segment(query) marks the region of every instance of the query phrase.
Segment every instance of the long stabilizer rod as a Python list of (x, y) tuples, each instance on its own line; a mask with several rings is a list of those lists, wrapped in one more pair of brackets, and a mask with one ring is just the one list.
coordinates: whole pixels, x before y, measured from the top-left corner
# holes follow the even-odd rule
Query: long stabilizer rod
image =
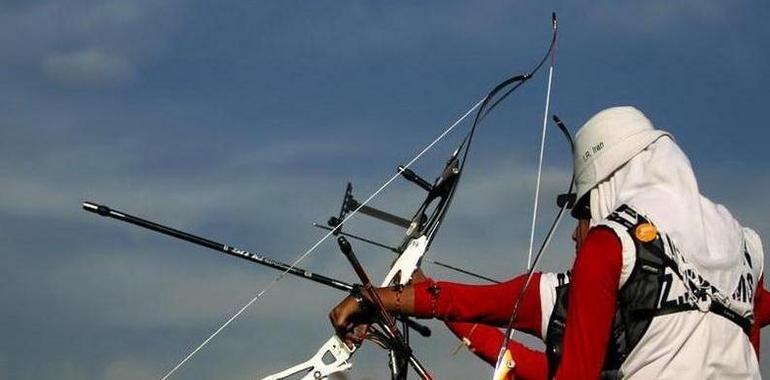
[[(275, 260), (271, 258), (259, 255), (182, 231), (178, 230), (110, 208), (110, 207), (89, 202), (84, 202), (82, 206), (84, 210), (132, 224), (158, 232), (165, 235), (177, 238), (220, 252), (292, 274), (305, 279), (348, 292), (353, 292), (354, 285), (296, 267), (291, 267), (287, 264)], [(410, 327), (421, 335), (427, 337), (431, 335), (431, 329), (411, 319), (403, 318)]]
[(178, 230), (113, 209), (107, 206), (97, 204), (90, 202), (84, 202), (82, 206), (84, 210), (103, 216), (108, 217), (132, 224), (158, 232), (162, 234), (180, 239), (233, 256), (295, 275), (318, 283), (349, 292), (353, 291), (353, 285), (345, 283), (340, 281), (280, 262), (271, 258), (256, 254), (231, 246)]

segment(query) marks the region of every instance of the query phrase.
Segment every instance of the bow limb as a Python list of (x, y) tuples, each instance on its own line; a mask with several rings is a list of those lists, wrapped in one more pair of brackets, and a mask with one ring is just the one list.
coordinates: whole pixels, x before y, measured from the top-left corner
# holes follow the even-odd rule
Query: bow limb
[[(551, 94), (553, 74), (555, 59), (555, 48), (550, 52), (551, 62), (549, 66), (548, 75), (546, 98), (544, 110), (538, 164), (535, 195), (533, 209), (531, 229), (528, 252), (527, 269), (531, 268), (531, 263), (534, 239), (535, 228), (537, 219), (542, 170), (545, 143)], [(553, 16), (554, 38), (555, 43), (558, 27), (555, 12)]]
[[(527, 74), (514, 76), (505, 80), (494, 87), (483, 99), (478, 102), (406, 165), (399, 167), (399, 172), (396, 176), (402, 175), (409, 179), (412, 175), (408, 168), (430, 148), (475, 110), (477, 110), (472, 126), (450, 158), (441, 174), (431, 186), (419, 181), (420, 186), (428, 191), (428, 195), (410, 221), (404, 241), (398, 248), (400, 255), (380, 286), (389, 286), (397, 283), (403, 285), (409, 282), (415, 270), (418, 269), (423, 257), (427, 252), (441, 225), (456, 191), (463, 170), (468, 157), (469, 150), (475, 131), (481, 120), (514, 91), (533, 77), (551, 55), (555, 45), (556, 35), (554, 28), (554, 34), (546, 56)], [(362, 203), (358, 203), (354, 211), (346, 216), (344, 211), (336, 222), (336, 226), (325, 238), (341, 229), (342, 225), (365, 206), (383, 187)], [(404, 367), (404, 361), (395, 357), (391, 349), (391, 369), (397, 372), (397, 367)], [(394, 176), (386, 185), (395, 180)], [(394, 375), (394, 378), (403, 378), (399, 376)], [(302, 379), (312, 379), (307, 376)]]
[[(530, 286), (532, 277), (540, 260), (565, 212), (569, 208), (573, 206), (575, 200), (573, 190), (575, 175), (574, 168), (566, 195), (568, 195), (561, 204), (558, 212), (533, 260), (532, 265), (527, 271), (525, 283), (517, 295), (515, 301), (513, 309), (504, 337), (493, 376), (493, 379), (498, 379), (510, 370), (515, 364), (507, 347), (513, 338), (514, 331), (513, 327), (519, 312), (519, 308), (528, 287)], [(574, 152), (574, 142), (568, 130), (557, 116), (553, 114), (553, 119), (557, 126), (569, 142), (571, 151)]]
[[(539, 259), (547, 246), (561, 218), (566, 207), (561, 208), (544, 239), (543, 243), (538, 251), (534, 263), (532, 260), (534, 237), (537, 219), (545, 141), (550, 102), (553, 74), (558, 33), (558, 22), (554, 11), (552, 15), (552, 41), (547, 53), (534, 71), (537, 71), (550, 57), (546, 96), (541, 137), (535, 193), (527, 261), (527, 274), (525, 283), (515, 300), (514, 307), (504, 335), (504, 339), (500, 347), (497, 362), (492, 376), (493, 380), (504, 379), (515, 365), (508, 347), (514, 333), (513, 326), (519, 311), (519, 305), (529, 285)], [(572, 139), (565, 127), (563, 131), (572, 145)], [(570, 183), (569, 192), (571, 192), (574, 175)]]

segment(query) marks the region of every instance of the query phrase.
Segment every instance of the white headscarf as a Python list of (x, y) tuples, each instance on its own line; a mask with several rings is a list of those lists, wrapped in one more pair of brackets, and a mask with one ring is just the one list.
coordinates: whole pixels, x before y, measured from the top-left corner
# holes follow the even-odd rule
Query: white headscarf
[(592, 224), (598, 223), (623, 204), (627, 204), (650, 219), (662, 233), (667, 234), (678, 247), (684, 257), (696, 270), (702, 276), (723, 292), (734, 290), (740, 277), (739, 265), (743, 259), (743, 235), (741, 226), (724, 206), (717, 204), (700, 194), (697, 182), (688, 158), (670, 137), (665, 136), (658, 139), (590, 191)]

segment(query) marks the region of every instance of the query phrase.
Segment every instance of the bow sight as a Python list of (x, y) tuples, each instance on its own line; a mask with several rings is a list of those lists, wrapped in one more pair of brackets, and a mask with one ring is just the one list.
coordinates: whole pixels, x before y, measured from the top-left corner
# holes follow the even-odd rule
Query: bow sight
[[(449, 160), (441, 174), (432, 184), (427, 181), (403, 165), (397, 167), (398, 174), (429, 193), (411, 220), (387, 212), (373, 207), (362, 204), (355, 199), (352, 193), (353, 189), (351, 183), (347, 183), (339, 215), (330, 217), (327, 223), (334, 235), (342, 234), (343, 222), (352, 211), (356, 210), (360, 213), (406, 229), (406, 237), (398, 248), (394, 248), (349, 234), (345, 234), (369, 243), (393, 250), (399, 253), (403, 252), (410, 238), (416, 237), (423, 233), (430, 232), (431, 237), (438, 228), (438, 220), (444, 213), (443, 207), (449, 200), (460, 175), (457, 153), (456, 151)], [(315, 227), (322, 227), (316, 223)], [(433, 226), (429, 230), (428, 226)]]

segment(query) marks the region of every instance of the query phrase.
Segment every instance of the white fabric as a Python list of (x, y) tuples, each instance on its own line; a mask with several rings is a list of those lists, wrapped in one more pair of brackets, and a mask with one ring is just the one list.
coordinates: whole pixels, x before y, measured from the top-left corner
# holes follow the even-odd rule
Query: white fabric
[(701, 195), (689, 161), (672, 139), (664, 136), (638, 154), (590, 192), (592, 223), (600, 221), (622, 204), (627, 204), (648, 217), (660, 231), (666, 234), (674, 241), (684, 257), (698, 273), (723, 292), (734, 289), (740, 276), (739, 265), (743, 258), (743, 229), (726, 208), (713, 202)]
[[(719, 380), (760, 379), (757, 357), (747, 337), (736, 324), (719, 315), (697, 311), (687, 311), (654, 318), (644, 336), (621, 366), (620, 371), (624, 380), (668, 379), (675, 380), (695, 380), (708, 379)], [(540, 280), (540, 290), (542, 323), (541, 330), (545, 337), (556, 299), (556, 288), (569, 282), (568, 273), (542, 273)], [(744, 260), (741, 265), (744, 280), (752, 278), (756, 281), (763, 271), (763, 253), (760, 239), (753, 230), (744, 227), (743, 231), (749, 260)], [(625, 228), (614, 222), (605, 220), (601, 224), (612, 228), (621, 239), (623, 260), (620, 282), (625, 283), (636, 262), (636, 248)], [(659, 302), (677, 302), (687, 298), (688, 291), (676, 273), (666, 268), (668, 295)], [(740, 286), (732, 292), (735, 304), (740, 303), (750, 306), (753, 299), (740, 299), (744, 292), (739, 291)]]
[[(726, 299), (728, 308), (750, 316), (756, 283), (762, 272), (763, 260), (759, 238), (752, 231), (742, 228), (726, 208), (709, 200), (701, 194), (689, 160), (669, 135), (655, 136), (651, 131), (652, 125), (646, 117), (633, 117), (635, 109), (610, 112), (600, 118), (601, 129), (608, 131), (613, 124), (621, 125), (615, 136), (615, 144), (603, 143), (605, 152), (594, 156), (589, 175), (584, 174), (584, 186), (590, 186), (592, 174), (597, 183), (590, 190), (591, 225), (607, 224), (606, 216), (625, 203), (649, 219), (672, 243), (673, 249), (666, 251), (669, 256), (678, 256), (679, 267), (703, 278), (716, 287), (720, 299)], [(736, 324), (719, 315), (695, 310), (656, 317), (641, 340), (621, 367), (625, 379), (759, 379), (758, 363), (748, 338)], [(671, 269), (667, 269), (671, 283), (670, 292), (660, 302), (683, 302), (694, 299), (694, 295)], [(621, 240), (623, 247), (623, 263), (630, 262), (635, 253), (626, 247), (629, 243)], [(634, 155), (624, 161), (624, 155), (637, 149)], [(606, 147), (619, 147), (615, 154)], [(750, 253), (748, 261), (743, 255), (747, 249)], [(604, 175), (601, 170), (614, 170)], [(615, 124), (612, 115), (619, 116)]]
[[(625, 380), (667, 379), (675, 380), (726, 379), (760, 379), (757, 357), (746, 334), (734, 323), (725, 318), (714, 313), (706, 313), (696, 310), (655, 317), (645, 334), (620, 368)], [(757, 279), (763, 271), (763, 253), (757, 235), (749, 229), (744, 229), (746, 245), (750, 260), (744, 260), (741, 265), (744, 280), (751, 278)], [(680, 302), (688, 297), (688, 291), (676, 273), (667, 267), (666, 272), (669, 290), (662, 303)], [(741, 284), (735, 289), (730, 289), (734, 305), (751, 307), (753, 299), (742, 298)]]
[[(744, 226), (743, 231), (747, 247), (747, 250), (751, 253), (755, 252), (759, 254), (759, 258), (763, 260), (764, 256), (763, 251), (763, 247), (759, 235), (752, 229)], [(763, 261), (754, 266), (759, 268), (759, 273), (763, 273)]]
[[(759, 379), (759, 373), (757, 360), (748, 338), (738, 325), (716, 313), (694, 310), (655, 317), (641, 339), (621, 366), (622, 378), (635, 380), (644, 379)], [(751, 229), (743, 228), (745, 250), (741, 246), (742, 259), (738, 269), (741, 278), (735, 289), (727, 289), (729, 307), (742, 315), (751, 315), (756, 282), (763, 270), (763, 254), (758, 236)], [(673, 269), (666, 266), (661, 286), (663, 290), (657, 306), (663, 309), (689, 303), (694, 295)], [(636, 261), (636, 245), (632, 239), (627, 227), (606, 219), (599, 224), (613, 229), (621, 241), (623, 261), (620, 277), (623, 284), (626, 280)], [(675, 256), (679, 251), (666, 235), (661, 235), (667, 256)], [(637, 212), (618, 213), (618, 216), (632, 224), (638, 223)]]
[(622, 249), (621, 251), (622, 259), (621, 269), (618, 289), (622, 288), (630, 277), (636, 264), (636, 247), (631, 237), (627, 232), (627, 228), (616, 222), (606, 220), (601, 224), (612, 229), (620, 240)]
[(543, 272), (540, 277), (539, 288), (541, 307), (541, 326), (542, 340), (545, 341), (546, 334), (555, 305), (557, 297), (556, 290), (558, 287), (569, 283), (570, 278), (568, 272), (559, 273)]
[(735, 324), (724, 318), (713, 313), (702, 313), (698, 311), (689, 311), (657, 317), (652, 321), (648, 330), (620, 368), (623, 380), (646, 380), (650, 379), (663, 380), (732, 380), (761, 379), (757, 357), (747, 337)]
[(574, 165), (577, 199), (579, 199), (598, 183), (606, 178), (657, 139), (663, 136), (671, 136), (668, 132), (655, 129), (649, 119), (641, 112), (633, 107), (625, 106), (607, 108), (596, 114), (585, 123), (576, 134), (574, 154)]

